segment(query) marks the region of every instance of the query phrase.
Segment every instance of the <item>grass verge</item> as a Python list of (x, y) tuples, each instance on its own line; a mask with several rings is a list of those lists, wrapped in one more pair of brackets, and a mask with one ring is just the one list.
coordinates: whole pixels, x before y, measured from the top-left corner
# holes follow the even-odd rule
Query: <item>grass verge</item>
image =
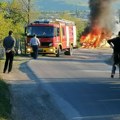
[(10, 94), (8, 84), (5, 83), (1, 77), (0, 78), (0, 120), (10, 120), (11, 109), (10, 98)]

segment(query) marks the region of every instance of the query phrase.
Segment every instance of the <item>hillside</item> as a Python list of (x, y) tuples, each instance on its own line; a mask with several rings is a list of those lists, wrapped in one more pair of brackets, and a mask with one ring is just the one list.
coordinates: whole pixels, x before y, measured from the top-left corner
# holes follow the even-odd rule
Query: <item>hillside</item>
[(85, 10), (88, 9), (88, 0), (83, 0), (85, 1), (81, 0), (49, 0), (51, 1), (45, 0), (36, 0), (36, 2), (34, 2), (34, 5), (37, 5), (37, 9), (44, 11), (68, 11), (79, 10), (77, 9), (81, 10)]
[[(57, 11), (55, 12), (59, 11), (57, 12), (62, 11), (68, 11), (83, 10), (89, 10), (89, 0), (30, 0), (32, 4), (32, 6), (34, 6), (37, 10), (44, 11)], [(113, 3), (113, 8), (118, 9), (120, 9), (119, 7), (120, 5), (120, 1), (118, 0), (114, 0)], [(8, 1), (13, 1), (11, 0), (0, 0), (1, 1), (5, 1), (3, 2)], [(24, 0), (19, 0), (22, 1), (26, 1)], [(24, 2), (27, 3), (27, 2), (28, 1)]]

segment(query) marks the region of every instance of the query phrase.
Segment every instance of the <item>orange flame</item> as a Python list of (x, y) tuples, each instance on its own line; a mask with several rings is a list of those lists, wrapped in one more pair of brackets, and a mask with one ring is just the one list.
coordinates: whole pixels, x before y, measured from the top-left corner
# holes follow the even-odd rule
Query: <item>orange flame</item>
[(94, 26), (91, 30), (87, 35), (82, 35), (82, 37), (80, 39), (80, 43), (81, 43), (83, 48), (94, 48), (99, 47), (103, 39), (107, 39), (108, 34), (107, 34), (106, 30), (103, 29), (97, 26)]

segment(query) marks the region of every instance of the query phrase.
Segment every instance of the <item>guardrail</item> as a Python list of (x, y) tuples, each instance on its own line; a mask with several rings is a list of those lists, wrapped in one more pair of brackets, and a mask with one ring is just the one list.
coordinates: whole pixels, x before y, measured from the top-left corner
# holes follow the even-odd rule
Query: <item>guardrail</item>
[(3, 47), (1, 48), (0, 49), (0, 59), (3, 59), (5, 54), (5, 51)]

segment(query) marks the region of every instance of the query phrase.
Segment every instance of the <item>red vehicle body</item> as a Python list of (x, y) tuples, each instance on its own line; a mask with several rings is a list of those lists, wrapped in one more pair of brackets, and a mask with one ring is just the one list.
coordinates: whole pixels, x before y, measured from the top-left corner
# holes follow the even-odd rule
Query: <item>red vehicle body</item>
[(31, 53), (32, 51), (31, 47), (29, 46), (29, 42), (31, 38), (32, 36), (33, 38), (33, 34), (36, 34), (39, 39), (41, 44), (39, 48), (39, 53), (44, 55), (45, 54), (55, 54), (57, 58), (58, 57), (60, 56), (60, 53), (64, 51), (64, 53), (68, 55), (72, 55), (72, 49), (76, 47), (77, 47), (76, 34), (76, 27), (74, 22), (66, 20), (57, 19), (53, 20), (46, 20), (36, 21), (32, 23), (31, 23), (27, 26), (25, 30), (26, 34), (26, 51), (27, 53)]

